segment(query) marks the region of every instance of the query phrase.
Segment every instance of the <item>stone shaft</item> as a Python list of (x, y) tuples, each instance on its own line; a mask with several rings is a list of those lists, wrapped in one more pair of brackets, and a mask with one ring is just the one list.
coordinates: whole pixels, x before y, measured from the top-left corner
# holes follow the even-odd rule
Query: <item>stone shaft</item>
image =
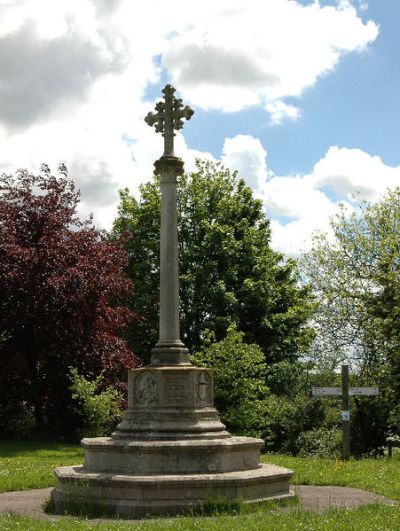
[(177, 189), (177, 178), (173, 175), (163, 175), (161, 179), (161, 223), (160, 246), (160, 319), (159, 344), (180, 344), (179, 309), (178, 250), (177, 215), (176, 211)]
[(159, 340), (152, 353), (152, 365), (166, 365), (189, 364), (189, 353), (180, 339), (179, 310), (179, 280), (177, 214), (176, 208), (177, 202), (177, 178), (183, 171), (183, 160), (173, 156), (164, 156), (155, 163), (155, 172), (160, 175), (161, 197), (160, 259), (160, 304), (159, 327)]

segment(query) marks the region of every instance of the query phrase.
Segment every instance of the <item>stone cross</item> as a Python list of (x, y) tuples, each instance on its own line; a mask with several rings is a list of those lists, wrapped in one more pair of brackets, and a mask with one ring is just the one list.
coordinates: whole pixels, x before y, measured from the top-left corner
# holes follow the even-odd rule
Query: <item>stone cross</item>
[(157, 103), (155, 108), (158, 113), (153, 113), (149, 112), (145, 119), (146, 123), (151, 126), (155, 125), (155, 132), (161, 132), (164, 138), (164, 156), (174, 156), (174, 142), (173, 140), (175, 135), (174, 130), (178, 130), (182, 128), (184, 124), (183, 119), (189, 120), (194, 112), (191, 108), (182, 104), (182, 99), (178, 99), (174, 97), (175, 88), (168, 84), (167, 84), (162, 91), (164, 95), (164, 101), (160, 101)]
[(179, 304), (179, 282), (178, 249), (177, 216), (176, 208), (177, 200), (177, 177), (183, 173), (183, 160), (175, 156), (174, 151), (173, 140), (175, 135), (174, 131), (183, 128), (183, 117), (188, 121), (195, 112), (187, 106), (183, 107), (182, 100), (174, 97), (175, 89), (170, 85), (166, 85), (162, 91), (165, 99), (156, 104), (156, 113), (149, 113), (145, 119), (147, 124), (155, 127), (156, 132), (162, 132), (164, 139), (164, 155), (155, 162), (155, 173), (160, 177), (161, 195), (160, 261), (160, 303), (159, 326), (159, 340), (156, 346), (152, 349), (151, 365), (189, 365), (189, 352), (180, 339)]

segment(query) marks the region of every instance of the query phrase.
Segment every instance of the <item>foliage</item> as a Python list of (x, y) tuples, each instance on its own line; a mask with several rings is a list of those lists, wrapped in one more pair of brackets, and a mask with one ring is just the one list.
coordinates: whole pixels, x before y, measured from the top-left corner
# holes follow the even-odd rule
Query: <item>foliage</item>
[(320, 428), (327, 424), (327, 404), (321, 400), (317, 400), (301, 394), (296, 395), (298, 396), (289, 398), (284, 396), (270, 395), (268, 400), (267, 423), (268, 429), (264, 435), (266, 442), (266, 447), (268, 451), (281, 452), (296, 455), (300, 451), (299, 438), (302, 433), (316, 428)]
[(297, 439), (297, 445), (299, 449), (299, 457), (314, 456), (324, 458), (339, 458), (341, 454), (342, 442), (342, 435), (341, 431), (335, 428), (333, 429), (328, 429), (324, 427), (314, 429), (301, 433)]
[(349, 361), (355, 374), (353, 385), (377, 385), (380, 389), (379, 398), (368, 402), (364, 399), (356, 400), (353, 425), (353, 433), (358, 453), (369, 451), (382, 445), (386, 436), (399, 431), (400, 371), (400, 243), (399, 237), (400, 221), (400, 187), (388, 192), (375, 204), (359, 200), (357, 210), (349, 214), (344, 208), (331, 223), (334, 235), (333, 239), (321, 233), (315, 237), (313, 249), (306, 256), (303, 263), (304, 271), (314, 288), (319, 305), (315, 318), (316, 340), (313, 345), (313, 355), (316, 362), (326, 367), (335, 368), (344, 360)]
[(344, 360), (350, 361), (354, 373), (353, 386), (378, 385), (380, 389), (379, 399), (353, 399), (352, 442), (356, 454), (380, 452), (388, 434), (399, 433), (400, 419), (399, 403), (400, 399), (400, 244), (399, 236), (400, 222), (400, 188), (388, 192), (381, 200), (374, 204), (363, 201), (358, 201), (358, 209), (350, 214), (344, 208), (331, 223), (334, 235), (334, 240), (320, 234), (316, 236), (313, 249), (305, 258), (303, 265), (305, 272), (314, 288), (319, 305), (315, 320), (317, 339), (313, 346), (315, 361), (325, 360), (324, 364), (334, 367)]
[[(294, 263), (271, 249), (269, 222), (263, 211), (261, 201), (253, 198), (251, 189), (233, 173), (219, 165), (208, 161), (197, 161), (197, 171), (180, 178), (178, 186), (178, 225), (179, 235), (181, 322), (182, 338), (192, 354), (202, 348), (204, 340), (219, 341), (225, 337), (228, 327), (234, 323), (245, 335), (245, 342), (260, 345), (268, 362), (276, 362), (286, 359), (294, 361), (309, 346), (310, 330), (305, 326), (312, 309), (306, 288), (299, 288), (297, 271)], [(148, 359), (150, 350), (156, 344), (158, 325), (157, 318), (158, 312), (160, 195), (158, 178), (140, 187), (140, 197), (137, 201), (127, 190), (122, 191), (118, 217), (114, 223), (114, 235), (121, 236), (128, 230), (133, 236), (125, 244), (129, 254), (129, 274), (135, 285), (135, 295), (131, 302), (131, 309), (142, 317), (139, 325), (129, 331), (128, 339), (133, 349)]]
[(279, 396), (294, 397), (303, 389), (306, 384), (303, 380), (303, 376), (304, 366), (299, 362), (292, 362), (285, 360), (279, 362), (267, 365), (266, 372), (265, 382), (271, 393)]
[(92, 377), (104, 371), (106, 380), (112, 381), (129, 367), (136, 365), (138, 360), (118, 334), (133, 316), (122, 304), (131, 291), (132, 285), (123, 270), (126, 264), (126, 253), (118, 241), (108, 239), (106, 235), (93, 227), (91, 220), (81, 222), (76, 213), (79, 196), (64, 166), (60, 166), (58, 177), (53, 176), (47, 166), (43, 166), (40, 175), (33, 175), (22, 169), (15, 176), (3, 174), (0, 178), (0, 327), (3, 339), (0, 345), (0, 428), (12, 416), (21, 414), (27, 407), (32, 409), (38, 429), (70, 434), (76, 417), (69, 406), (71, 402), (68, 373), (70, 366), (77, 367), (80, 373)]
[(28, 439), (32, 437), (35, 431), (36, 423), (34, 415), (32, 409), (28, 404), (24, 403), (19, 404), (20, 407), (18, 412), (7, 419), (6, 420), (4, 428), (6, 433), (12, 438), (19, 439)]
[[(365, 370), (389, 361), (395, 370), (399, 358), (400, 334), (398, 325), (400, 312), (400, 277), (399, 273), (400, 261), (400, 242), (398, 237), (400, 225), (400, 188), (388, 192), (379, 202), (373, 204), (362, 201), (358, 202), (358, 210), (349, 214), (343, 209), (331, 223), (334, 234), (334, 241), (329, 240), (326, 235), (320, 234), (315, 237), (313, 250), (305, 256), (304, 269), (317, 293), (320, 305), (316, 323), (320, 330), (319, 336), (324, 342), (324, 349), (328, 349), (335, 355), (359, 362)], [(325, 337), (326, 332), (334, 337)]]
[(84, 424), (82, 435), (86, 437), (92, 437), (103, 436), (113, 428), (117, 422), (121, 420), (122, 416), (120, 405), (122, 397), (115, 388), (112, 387), (101, 390), (103, 379), (101, 375), (90, 381), (83, 376), (79, 375), (76, 368), (71, 368), (70, 372), (71, 374), (72, 384), (70, 388), (72, 392), (72, 398), (79, 401), (80, 406), (78, 410), (83, 412)]
[(214, 372), (214, 392), (215, 404), (221, 416), (222, 421), (226, 424), (229, 429), (238, 434), (260, 437), (265, 429), (265, 417), (267, 405), (266, 399), (268, 392), (265, 383), (266, 364), (264, 356), (261, 350), (257, 345), (244, 343), (244, 334), (231, 326), (227, 332), (227, 336), (219, 342), (210, 345), (191, 357), (191, 361), (197, 366), (213, 368)]

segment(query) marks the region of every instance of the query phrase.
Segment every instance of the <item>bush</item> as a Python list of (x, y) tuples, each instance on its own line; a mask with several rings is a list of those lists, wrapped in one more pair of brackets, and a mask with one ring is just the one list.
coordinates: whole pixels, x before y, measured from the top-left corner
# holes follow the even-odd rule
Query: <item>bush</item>
[(228, 330), (227, 335), (222, 341), (212, 344), (201, 351), (192, 356), (192, 361), (195, 365), (214, 369), (214, 384), (215, 404), (221, 416), (221, 419), (233, 433), (259, 437), (265, 432), (267, 421), (266, 414), (268, 405), (267, 398), (268, 390), (265, 384), (266, 364), (264, 355), (258, 345), (253, 344), (249, 345), (243, 342), (244, 334), (236, 330), (232, 325)]
[(79, 401), (79, 411), (83, 417), (84, 427), (81, 436), (94, 437), (104, 435), (112, 431), (116, 423), (120, 421), (122, 416), (122, 412), (119, 406), (122, 398), (118, 392), (113, 388), (108, 388), (101, 391), (102, 377), (100, 376), (91, 382), (79, 374), (76, 368), (71, 368), (70, 372), (71, 374), (72, 384), (70, 388), (72, 392), (72, 398)]
[(300, 434), (296, 441), (299, 451), (298, 455), (301, 457), (312, 456), (324, 458), (339, 458), (341, 454), (341, 449), (342, 435), (340, 430), (336, 429), (329, 429), (325, 427), (319, 428), (304, 432)]
[(267, 428), (264, 435), (266, 442), (266, 447), (269, 451), (286, 453), (295, 455), (299, 452), (298, 439), (303, 432), (319, 428), (326, 422), (327, 414), (327, 406), (325, 402), (321, 400), (317, 400), (302, 395), (298, 395), (292, 399), (282, 396), (270, 395), (268, 402), (268, 419)]
[(4, 430), (6, 435), (14, 439), (24, 439), (22, 440), (30, 439), (34, 434), (36, 426), (35, 418), (32, 409), (25, 402), (20, 411), (9, 417), (5, 424)]

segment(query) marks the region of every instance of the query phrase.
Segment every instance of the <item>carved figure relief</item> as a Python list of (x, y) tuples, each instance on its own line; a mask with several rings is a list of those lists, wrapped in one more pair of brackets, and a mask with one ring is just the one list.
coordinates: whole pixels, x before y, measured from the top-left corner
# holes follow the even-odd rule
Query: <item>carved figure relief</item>
[(149, 373), (144, 373), (138, 380), (136, 388), (136, 400), (139, 405), (150, 406), (156, 403), (156, 383), (154, 377)]
[(196, 388), (197, 400), (201, 403), (205, 403), (209, 402), (209, 391), (210, 387), (209, 376), (204, 372), (200, 372), (197, 377)]

